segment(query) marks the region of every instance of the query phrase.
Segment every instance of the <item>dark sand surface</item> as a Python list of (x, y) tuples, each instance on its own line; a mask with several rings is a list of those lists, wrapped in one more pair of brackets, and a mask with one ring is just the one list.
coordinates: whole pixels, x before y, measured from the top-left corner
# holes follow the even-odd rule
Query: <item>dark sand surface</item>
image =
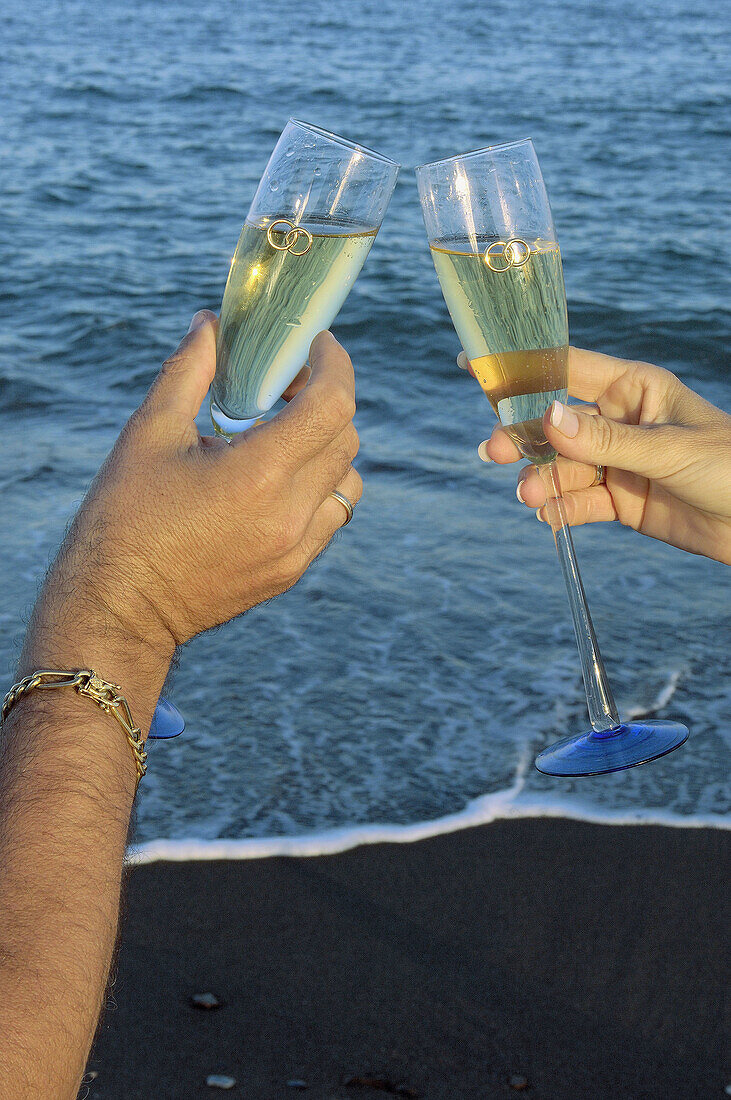
[[(117, 979), (89, 1066), (97, 1075), (89, 1086), (90, 1100), (123, 1100), (228, 1096), (266, 1100), (368, 1100), (402, 1093), (344, 1084), (348, 1076), (378, 1078), (394, 1089), (403, 1085), (425, 1100), (481, 1100), (522, 1095), (542, 1100), (721, 1100), (725, 1089), (723, 987), (728, 978), (723, 949), (728, 924), (722, 903), (731, 834), (717, 830), (598, 826), (564, 820), (509, 820), (409, 845), (373, 845), (330, 857), (149, 865), (129, 875)], [(227, 1003), (216, 1011), (190, 1008), (189, 994), (210, 990)], [(238, 1084), (227, 1093), (205, 1087), (210, 1073), (229, 1074)], [(530, 1088), (517, 1093), (507, 1082), (513, 1073), (526, 1076)], [(305, 1093), (286, 1086), (295, 1077), (309, 1083)]]

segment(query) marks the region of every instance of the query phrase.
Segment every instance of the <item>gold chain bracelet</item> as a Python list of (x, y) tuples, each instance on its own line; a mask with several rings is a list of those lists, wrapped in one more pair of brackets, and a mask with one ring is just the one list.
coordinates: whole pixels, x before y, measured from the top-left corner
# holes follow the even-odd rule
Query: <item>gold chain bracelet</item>
[(64, 687), (72, 687), (81, 695), (91, 698), (106, 714), (112, 714), (124, 730), (133, 753), (137, 775), (137, 786), (147, 770), (146, 755), (140, 729), (135, 726), (127, 701), (121, 693), (119, 687), (103, 680), (92, 670), (67, 671), (53, 670), (38, 670), (12, 686), (3, 701), (0, 725), (4, 722), (13, 707), (22, 696), (35, 689), (48, 689)]

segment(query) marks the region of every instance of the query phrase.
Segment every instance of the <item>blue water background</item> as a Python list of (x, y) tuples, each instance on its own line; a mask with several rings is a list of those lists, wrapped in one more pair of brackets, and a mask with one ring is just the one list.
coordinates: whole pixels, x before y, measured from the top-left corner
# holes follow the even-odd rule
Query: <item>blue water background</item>
[(382, 231), (334, 329), (356, 364), (365, 495), (356, 520), (292, 593), (187, 646), (172, 691), (189, 724), (183, 739), (153, 747), (140, 807), (140, 836), (245, 837), (308, 831), (350, 823), (419, 821), (458, 811), (470, 797), (507, 788), (524, 768), (526, 798), (591, 804), (595, 813), (722, 814), (725, 808), (730, 713), (728, 572), (721, 565), (681, 553), (613, 525), (576, 530), (576, 541), (597, 630), (621, 710), (668, 698), (659, 713), (692, 725), (688, 747), (655, 764), (617, 775), (568, 783), (543, 778), (525, 763), (548, 742), (587, 724), (572, 627), (550, 535), (514, 498), (515, 471), (482, 466), (475, 451), (494, 421), (478, 386), (455, 369), (457, 344), (428, 255), (412, 169), (419, 162), (504, 140), (532, 135), (543, 167), (564, 257), (573, 343), (668, 366), (713, 402), (730, 406), (724, 354), (728, 341), (728, 9), (714, 0), (540, 4), (532, 0), (401, 0), (194, 2), (27, 0), (3, 7), (0, 241), (0, 486), (3, 526), (0, 566), (0, 670), (8, 683), (39, 577), (98, 464), (198, 307), (218, 308), (230, 257), (259, 176), (288, 115), (294, 114), (381, 150), (405, 164)]

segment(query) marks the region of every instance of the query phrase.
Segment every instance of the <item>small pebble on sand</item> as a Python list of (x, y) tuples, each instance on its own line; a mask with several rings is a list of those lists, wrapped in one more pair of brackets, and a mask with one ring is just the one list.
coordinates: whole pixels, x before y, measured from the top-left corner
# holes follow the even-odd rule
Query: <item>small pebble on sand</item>
[(529, 1086), (528, 1080), (524, 1075), (518, 1074), (513, 1074), (509, 1079), (508, 1083), (511, 1089), (518, 1091), (526, 1090)]
[(190, 1004), (194, 1007), (201, 1009), (215, 1009), (221, 1007), (221, 1002), (212, 992), (205, 992), (201, 993), (194, 993), (190, 998)]
[(206, 1079), (206, 1085), (209, 1087), (227, 1090), (232, 1088), (235, 1086), (236, 1082), (235, 1078), (224, 1075), (213, 1074), (208, 1076)]

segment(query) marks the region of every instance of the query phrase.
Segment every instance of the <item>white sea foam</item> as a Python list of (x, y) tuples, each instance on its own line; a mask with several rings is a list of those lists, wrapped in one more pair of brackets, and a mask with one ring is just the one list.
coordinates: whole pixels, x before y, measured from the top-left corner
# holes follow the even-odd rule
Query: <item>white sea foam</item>
[[(409, 843), (505, 819), (532, 818), (559, 818), (608, 825), (653, 825), (677, 828), (731, 828), (731, 818), (723, 813), (725, 780), (721, 776), (715, 787), (706, 782), (700, 791), (694, 790), (694, 767), (683, 767), (673, 773), (672, 801), (650, 785), (638, 790), (615, 784), (584, 791), (546, 790), (531, 766), (536, 746), (525, 743), (518, 751), (511, 783), (499, 790), (467, 801), (462, 808), (441, 817), (405, 823), (374, 820), (359, 824), (314, 824), (309, 831), (297, 832), (297, 821), (283, 810), (276, 821), (259, 824), (259, 836), (220, 837), (232, 828), (230, 804), (222, 798), (206, 804), (205, 813), (191, 829), (182, 818), (176, 823), (178, 836), (149, 839), (159, 806), (150, 801), (142, 841), (128, 852), (128, 863), (141, 864), (162, 860), (173, 861), (267, 858), (273, 856), (313, 856), (335, 854), (361, 845), (381, 843)], [(687, 668), (666, 669), (650, 700), (643, 703), (625, 700), (621, 711), (629, 720), (653, 714), (667, 706), (681, 684)], [(469, 768), (470, 759), (453, 761), (454, 741), (449, 742), (442, 758), (435, 752), (433, 762), (443, 764), (446, 773), (453, 767)], [(383, 771), (375, 769), (368, 782), (378, 786), (384, 779)], [(559, 711), (553, 717), (553, 724), (560, 728), (566, 717)], [(371, 788), (367, 783), (361, 812), (369, 810), (367, 795)], [(290, 750), (301, 744), (293, 727)], [(242, 832), (247, 831), (247, 821), (236, 822)], [(653, 772), (641, 769), (643, 777), (651, 779)], [(624, 772), (625, 785), (631, 774)]]
[(294, 836), (264, 837), (241, 839), (162, 839), (149, 841), (128, 850), (127, 861), (133, 866), (161, 861), (173, 862), (254, 859), (281, 856), (307, 857), (337, 854), (362, 845), (382, 843), (410, 843), (505, 819), (532, 818), (559, 818), (609, 825), (654, 825), (689, 828), (731, 828), (731, 819), (717, 814), (685, 815), (654, 810), (620, 811), (602, 810), (576, 799), (543, 796), (539, 798), (521, 797), (529, 761), (527, 752), (520, 762), (513, 784), (507, 789), (471, 800), (461, 811), (432, 820), (405, 825), (376, 824), (349, 826)]
[(680, 815), (651, 813), (595, 813), (588, 809), (583, 813), (574, 805), (549, 804), (506, 807), (496, 803), (496, 796), (469, 802), (462, 812), (432, 821), (405, 826), (373, 825), (348, 827), (290, 837), (269, 837), (242, 839), (199, 840), (194, 838), (150, 841), (128, 851), (127, 862), (133, 866), (163, 861), (174, 862), (257, 859), (278, 856), (292, 856), (305, 857), (337, 854), (362, 845), (384, 843), (410, 843), (503, 819), (551, 817), (613, 825), (653, 825), (689, 828), (731, 828), (728, 819), (711, 815), (689, 817)]
[(667, 681), (649, 706), (631, 706), (624, 711), (623, 716), (625, 720), (630, 721), (636, 718), (653, 715), (666, 706), (674, 696), (680, 683), (684, 670), (678, 669), (671, 672)]

